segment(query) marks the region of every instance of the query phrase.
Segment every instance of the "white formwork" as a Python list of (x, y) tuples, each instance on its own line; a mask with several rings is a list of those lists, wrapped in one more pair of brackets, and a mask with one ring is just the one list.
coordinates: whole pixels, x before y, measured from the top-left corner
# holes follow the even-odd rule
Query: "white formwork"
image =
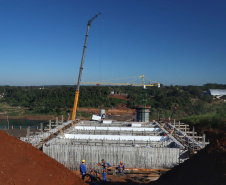
[(76, 129), (81, 130), (101, 130), (116, 131), (137, 131), (141, 132), (146, 131), (150, 131), (155, 132), (160, 131), (160, 128), (144, 128), (128, 127), (105, 127), (97, 126), (99, 127), (95, 126), (97, 127), (93, 126), (75, 126), (73, 130), (78, 130)]
[(166, 136), (130, 136), (114, 135), (90, 135), (74, 134), (65, 134), (65, 138), (68, 139), (84, 139), (89, 140), (87, 139), (94, 140), (117, 140), (134, 141), (132, 140), (139, 141), (165, 141), (169, 138)]

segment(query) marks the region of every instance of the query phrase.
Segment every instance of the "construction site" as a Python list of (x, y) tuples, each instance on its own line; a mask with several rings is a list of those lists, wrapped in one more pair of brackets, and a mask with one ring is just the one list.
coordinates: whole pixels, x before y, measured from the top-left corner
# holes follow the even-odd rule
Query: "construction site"
[[(107, 124), (99, 121), (87, 121), (87, 120), (76, 122), (56, 118), (56, 120), (49, 121), (48, 128), (44, 128), (36, 132), (32, 132), (28, 127), (26, 137), (20, 137), (20, 140), (5, 133), (0, 130), (1, 145), (0, 150), (2, 159), (0, 163), (2, 176), (0, 179), (0, 184), (46, 184), (50, 185), (63, 184), (83, 184), (80, 173), (79, 167), (83, 159), (86, 159), (87, 172), (86, 183), (90, 183), (89, 172), (91, 167), (98, 171), (98, 180), (95, 184), (103, 184), (102, 169), (98, 164), (103, 158), (112, 166), (108, 168), (107, 175), (107, 180), (104, 184), (145, 184), (149, 183), (154, 185), (169, 184), (224, 184), (225, 158), (225, 132), (207, 132), (207, 137), (211, 139), (209, 144), (205, 140), (205, 135), (199, 137), (196, 132), (187, 125), (179, 122), (160, 122), (155, 121), (147, 122), (123, 122), (113, 121)], [(123, 161), (125, 168), (123, 175), (120, 175), (117, 168), (120, 161)]]
[(110, 120), (106, 119), (105, 109), (100, 109), (100, 114), (94, 115), (88, 121), (76, 119), (77, 106), (79, 97), (79, 91), (88, 36), (89, 29), (93, 21), (100, 13), (88, 21), (86, 35), (75, 95), (74, 105), (71, 120), (64, 122), (64, 120), (60, 121), (57, 118), (55, 122), (49, 121), (48, 131), (43, 133), (43, 126), (41, 126), (41, 132), (35, 135), (31, 136), (28, 128), (27, 137), (20, 137), (21, 140), (31, 144), (35, 147), (42, 150), (46, 154), (59, 162), (72, 171), (79, 171), (82, 159), (86, 161), (86, 167), (88, 171), (94, 168), (100, 174), (105, 173), (98, 164), (103, 158), (110, 166), (107, 173), (113, 175), (118, 174), (117, 166), (122, 161), (126, 168), (124, 172), (128, 174), (135, 174), (144, 172), (148, 176), (150, 181), (158, 179), (162, 172), (164, 172), (183, 162), (198, 151), (204, 148), (208, 144), (205, 140), (205, 134), (198, 136), (194, 129), (190, 129), (189, 125), (175, 121), (164, 122), (160, 122), (153, 120), (149, 121), (150, 107), (146, 106), (145, 90), (147, 86), (155, 86), (160, 87), (159, 83), (145, 85), (144, 75), (141, 76), (143, 84), (112, 84), (115, 85), (134, 85), (143, 87), (142, 100), (141, 98), (142, 105), (136, 107), (136, 119), (132, 122)]
[[(129, 175), (139, 174), (142, 175), (148, 175), (147, 181), (150, 181), (158, 179), (162, 173), (182, 163), (191, 156), (195, 154), (209, 143), (205, 141), (205, 135), (199, 136), (197, 134), (194, 130), (190, 130), (189, 125), (178, 122), (158, 122), (154, 120), (150, 122), (122, 122), (103, 119), (87, 121), (88, 120), (73, 121), (71, 120), (64, 122), (62, 117), (61, 121), (57, 117), (55, 121), (49, 121), (48, 128), (43, 131), (43, 128), (33, 136), (27, 128), (27, 137), (20, 137), (21, 140), (31, 144), (35, 147), (42, 150), (47, 155), (59, 162), (72, 171), (79, 171), (80, 165), (82, 160), (85, 159), (88, 172), (93, 168), (97, 170), (99, 174), (102, 174), (102, 168), (97, 165), (104, 158), (111, 166), (108, 170), (108, 175), (117, 175), (118, 173), (117, 167), (121, 160), (126, 167), (125, 173)], [(97, 119), (98, 115), (93, 115), (93, 119)], [(100, 113), (104, 112), (102, 109)]]
[[(63, 116), (50, 121), (45, 129), (42, 123), (37, 132), (32, 132), (28, 126), (27, 130), (26, 137), (20, 137), (18, 142), (15, 138), (4, 139), (4, 146), (13, 146), (11, 150), (15, 152), (18, 146), (21, 156), (18, 154), (24, 163), (16, 161), (13, 155), (9, 155), (13, 162), (9, 160), (8, 155), (4, 155), (3, 159), (13, 166), (17, 164), (26, 166), (12, 178), (10, 172), (12, 170), (6, 167), (5, 163), (1, 162), (2, 173), (8, 184), (39, 184), (84, 184), (80, 176), (80, 165), (84, 159), (87, 170), (87, 175), (85, 178), (85, 183), (91, 183), (88, 172), (92, 169), (97, 170), (98, 178), (94, 184), (102, 184), (103, 182), (111, 184), (133, 184), (148, 183), (153, 184), (164, 174), (178, 168), (184, 164), (188, 167), (188, 159), (200, 160), (199, 153), (211, 151), (211, 148), (207, 151), (206, 146), (209, 144), (204, 133), (200, 136), (193, 126), (191, 129), (189, 125), (172, 119), (172, 115), (166, 120), (150, 120), (150, 106), (146, 106), (146, 94), (145, 89), (149, 86), (161, 87), (159, 83), (145, 85), (144, 75), (139, 76), (142, 80), (142, 84), (111, 84), (114, 85), (126, 85), (143, 86), (143, 91), (141, 101), (142, 103), (136, 107), (135, 119), (133, 121), (109, 119), (108, 111), (104, 109), (99, 109), (98, 115), (94, 114), (89, 119), (85, 120), (79, 119), (77, 115), (77, 109), (84, 59), (89, 29), (93, 20), (101, 14), (99, 13), (88, 21), (84, 47), (82, 57), (76, 89), (72, 116), (66, 119)], [(27, 171), (35, 171), (33, 183), (28, 175), (26, 179), (17, 177), (23, 175), (23, 169), (25, 173), (25, 167)], [(181, 177), (175, 178), (178, 182), (172, 181), (172, 184), (186, 184), (185, 179)], [(106, 171), (98, 164), (103, 160), (110, 164)], [(122, 162), (125, 166), (124, 173), (120, 175), (118, 165)], [(41, 170), (45, 168), (45, 182), (42, 178)], [(107, 173), (107, 177), (104, 181), (103, 173)], [(7, 138), (4, 134), (0, 133), (2, 137)], [(189, 184), (198, 184), (193, 183), (189, 180)], [(162, 184), (167, 182), (163, 179)], [(220, 164), (217, 160), (215, 164)], [(3, 146), (0, 150), (4, 151)], [(22, 156), (26, 155), (25, 160)], [(37, 171), (35, 165), (38, 165)], [(193, 170), (193, 167), (187, 169)], [(214, 155), (211, 159), (218, 155)], [(219, 170), (222, 171), (222, 166)]]

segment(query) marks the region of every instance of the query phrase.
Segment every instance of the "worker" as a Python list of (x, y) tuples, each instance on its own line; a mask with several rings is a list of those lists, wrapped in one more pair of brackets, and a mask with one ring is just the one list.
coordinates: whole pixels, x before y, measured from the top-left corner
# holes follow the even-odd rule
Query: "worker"
[(103, 167), (103, 181), (106, 181), (106, 178), (107, 168), (110, 167), (112, 166), (108, 163), (107, 164), (103, 158), (102, 161), (102, 165), (100, 162), (98, 165)]
[(105, 183), (106, 179), (106, 174), (107, 170), (103, 170), (103, 180)]
[(90, 174), (91, 180), (91, 182), (96, 182), (97, 180), (97, 174), (96, 169), (95, 171), (92, 167)]
[(108, 167), (112, 167), (111, 166), (108, 162), (107, 164), (103, 158), (102, 160), (102, 164), (100, 163), (98, 163), (98, 165), (103, 167), (103, 171), (105, 169), (106, 171)]
[(125, 171), (125, 166), (124, 165), (122, 160), (118, 166), (118, 170), (120, 174), (123, 173), (124, 169)]
[(82, 160), (82, 164), (80, 166), (80, 172), (82, 176), (82, 180), (84, 180), (86, 173), (87, 170), (85, 164), (85, 160)]

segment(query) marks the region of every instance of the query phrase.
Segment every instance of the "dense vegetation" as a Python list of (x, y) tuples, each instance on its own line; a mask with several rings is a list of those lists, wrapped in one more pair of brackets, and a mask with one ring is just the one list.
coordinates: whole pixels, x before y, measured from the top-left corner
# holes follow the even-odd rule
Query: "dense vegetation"
[[(174, 107), (178, 107), (178, 108), (172, 118), (177, 118), (181, 119), (185, 122), (191, 122), (195, 124), (200, 124), (209, 123), (208, 126), (219, 127), (225, 121), (226, 113), (226, 105), (222, 100), (214, 101), (211, 95), (203, 95), (203, 93), (209, 89), (226, 89), (226, 85), (214, 84), (206, 84), (202, 86), (161, 86), (160, 88), (154, 87), (149, 87), (144, 91), (142, 87), (122, 86), (81, 86), (78, 107), (114, 108), (120, 103), (126, 104), (128, 108), (135, 108), (136, 105), (142, 105), (141, 100), (145, 95), (146, 105), (151, 106), (151, 118), (156, 119), (160, 117), (167, 118), (170, 116)], [(22, 107), (27, 108), (27, 114), (66, 114), (72, 110), (68, 109), (73, 107), (75, 87), (71, 86), (50, 86), (43, 88), (34, 86), (29, 87), (0, 86), (0, 95), (5, 91), (5, 95), (0, 101), (6, 103), (11, 106)], [(115, 93), (127, 93), (129, 100), (125, 100), (110, 98), (109, 96), (112, 90)], [(0, 107), (0, 112), (5, 110)]]

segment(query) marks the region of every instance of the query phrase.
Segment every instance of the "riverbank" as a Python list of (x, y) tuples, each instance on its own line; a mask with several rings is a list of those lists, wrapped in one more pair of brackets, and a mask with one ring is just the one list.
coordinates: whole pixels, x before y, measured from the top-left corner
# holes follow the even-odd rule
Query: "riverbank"
[[(122, 120), (135, 119), (136, 111), (135, 109), (130, 109), (126, 107), (121, 105), (113, 109), (107, 109), (105, 110), (106, 114), (109, 118), (109, 119)], [(51, 120), (55, 120), (57, 116), (53, 115), (26, 115), (26, 114), (14, 116), (10, 116), (10, 111), (8, 114), (8, 119), (13, 120), (14, 119), (21, 120), (42, 120), (46, 121)], [(80, 119), (85, 119), (83, 120), (90, 119), (91, 119), (93, 113), (94, 114), (98, 114), (100, 113), (100, 109), (99, 108), (87, 107), (81, 107), (83, 108), (78, 108), (77, 114)], [(7, 115), (3, 112), (2, 111), (2, 115), (0, 111), (0, 119), (5, 120), (7, 119)], [(83, 115), (80, 113), (86, 113), (88, 114), (88, 118), (87, 115)], [(60, 119), (61, 119), (61, 115), (57, 117)], [(69, 117), (64, 117), (64, 119), (67, 119)], [(72, 111), (71, 109), (70, 111)]]

